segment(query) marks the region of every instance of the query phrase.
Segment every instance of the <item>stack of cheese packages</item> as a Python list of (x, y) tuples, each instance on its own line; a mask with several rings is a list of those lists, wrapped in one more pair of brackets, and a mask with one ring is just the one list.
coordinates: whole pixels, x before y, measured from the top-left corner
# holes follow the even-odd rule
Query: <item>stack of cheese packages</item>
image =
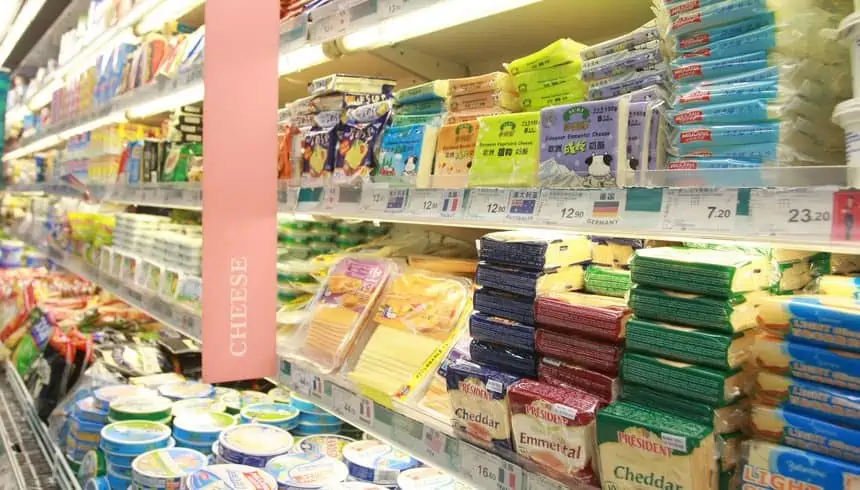
[(772, 277), (770, 259), (764, 255), (732, 251), (675, 247), (659, 247), (638, 250), (631, 263), (633, 286), (628, 303), (634, 315), (627, 323), (627, 343), (621, 370), (623, 385), (622, 401), (610, 406), (599, 414), (598, 433), (604, 482), (626, 488), (627, 482), (642, 479), (663, 482), (664, 487), (707, 489), (727, 488), (737, 462), (742, 435), (740, 431), (748, 417), (748, 403), (744, 396), (747, 381), (741, 368), (751, 352), (756, 322), (756, 307), (766, 295)]
[(668, 114), (672, 128), (669, 140), (669, 169), (757, 168), (763, 165), (841, 165), (845, 161), (842, 132), (830, 119), (835, 104), (851, 96), (851, 78), (847, 63), (847, 51), (828, 34), (852, 9), (852, 3), (839, 0), (778, 0), (763, 2), (718, 1), (714, 2), (683, 2), (676, 0), (657, 1), (659, 23), (664, 26), (665, 44), (670, 51), (671, 109)]

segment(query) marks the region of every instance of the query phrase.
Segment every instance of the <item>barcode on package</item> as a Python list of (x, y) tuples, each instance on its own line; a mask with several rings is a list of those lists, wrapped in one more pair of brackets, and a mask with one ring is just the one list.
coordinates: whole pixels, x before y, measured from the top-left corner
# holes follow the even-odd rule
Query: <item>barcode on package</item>
[(683, 452), (687, 452), (687, 442), (685, 437), (666, 433), (661, 434), (662, 441), (665, 446), (675, 450)]
[(400, 470), (384, 469), (376, 469), (374, 476), (374, 483), (382, 485), (390, 485), (395, 484), (397, 480), (400, 473)]
[(498, 393), (502, 393), (503, 391), (503, 385), (500, 381), (491, 379), (489, 381), (488, 379), (486, 386), (487, 386), (487, 390), (493, 392)]

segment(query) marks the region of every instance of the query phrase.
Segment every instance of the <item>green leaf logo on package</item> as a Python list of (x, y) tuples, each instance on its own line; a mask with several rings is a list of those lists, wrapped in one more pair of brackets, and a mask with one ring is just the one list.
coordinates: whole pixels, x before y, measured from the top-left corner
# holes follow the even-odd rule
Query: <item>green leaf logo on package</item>
[[(455, 130), (455, 137), (457, 142), (466, 141), (471, 140), (474, 129), (472, 123), (464, 123), (458, 125)], [(461, 135), (461, 132), (466, 133)]]
[(512, 121), (506, 121), (500, 125), (499, 136), (502, 137), (511, 137), (515, 136), (516, 130), (516, 124)]
[(564, 120), (568, 122), (576, 116), (578, 116), (584, 121), (590, 119), (590, 111), (585, 107), (579, 106), (575, 106), (565, 112), (563, 116)]

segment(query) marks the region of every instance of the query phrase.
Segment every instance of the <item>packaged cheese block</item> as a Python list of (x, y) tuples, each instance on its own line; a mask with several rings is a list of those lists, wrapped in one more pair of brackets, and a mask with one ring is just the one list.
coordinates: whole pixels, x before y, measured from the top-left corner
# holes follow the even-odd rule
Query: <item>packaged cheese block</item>
[(754, 399), (761, 404), (786, 408), (798, 413), (806, 413), (813, 417), (836, 424), (860, 428), (860, 395), (856, 392), (764, 371), (757, 372), (754, 393)]
[(441, 126), (438, 133), (436, 153), (433, 176), (467, 176), (472, 163), (479, 126), (477, 120), (455, 124), (449, 124)]
[(527, 231), (507, 231), (495, 232), (484, 235), (479, 242), (479, 258), (483, 261), (517, 266), (532, 270), (542, 270), (582, 263), (591, 260), (591, 243), (586, 237), (570, 233), (546, 230), (531, 230)]
[(754, 439), (744, 443), (743, 448), (742, 465), (739, 469), (740, 488), (755, 490), (820, 489), (835, 490), (855, 490), (860, 479), (860, 466), (842, 460), (800, 449), (775, 444), (761, 440)]
[(300, 346), (298, 354), (324, 372), (329, 373), (340, 367), (355, 340), (361, 332), (368, 318), (375, 310), (376, 301), (395, 266), (390, 261), (373, 257), (354, 256), (342, 259), (331, 267), (324, 285), (318, 292), (310, 309), (312, 313), (301, 327), (296, 336)]
[(570, 334), (566, 334), (544, 329), (538, 329), (535, 343), (537, 352), (541, 354), (570, 362), (600, 372), (615, 376), (618, 372), (620, 360), (623, 352), (623, 346), (619, 344), (605, 343)]
[(592, 251), (592, 261), (596, 264), (615, 267), (627, 267), (636, 250), (643, 248), (643, 241), (638, 239), (626, 239), (595, 237), (590, 237), (594, 243)]
[(554, 386), (531, 380), (521, 380), (512, 386), (509, 393), (512, 435), (515, 449), (518, 455), (532, 460), (551, 472), (556, 473), (566, 480), (572, 479), (581, 484), (598, 485), (598, 479), (595, 469), (597, 462), (595, 439), (595, 417), (601, 402), (597, 397), (576, 389)]
[(473, 259), (451, 258), (439, 257), (428, 255), (411, 255), (407, 257), (407, 263), (414, 268), (421, 269), (434, 272), (452, 274), (473, 277), (477, 269), (478, 261)]
[(847, 276), (825, 275), (818, 278), (816, 282), (816, 289), (819, 294), (827, 296), (831, 296), (855, 299), (860, 299), (860, 277), (854, 276)]
[(582, 60), (580, 53), (588, 48), (587, 46), (567, 38), (562, 38), (533, 53), (517, 59), (505, 64), (506, 69), (513, 75), (517, 75), (526, 72), (549, 68), (566, 64), (574, 64), (581, 68)]
[(484, 287), (475, 291), (474, 296), (474, 308), (479, 311), (491, 315), (509, 319), (525, 324), (534, 325), (534, 297), (516, 295)]
[(785, 409), (760, 405), (753, 405), (751, 409), (750, 422), (750, 429), (753, 436), (759, 438), (782, 444), (823, 454), (856, 463), (860, 462), (860, 431), (830, 423), (810, 416)]
[(509, 389), (519, 378), (505, 373), (493, 370), (465, 360), (458, 360), (447, 367), (447, 386), (453, 409), (452, 425), (458, 435), (484, 446), (511, 449), (511, 430), (509, 414)]
[(855, 391), (860, 391), (860, 354), (819, 347), (786, 340), (764, 334), (760, 334), (754, 343), (753, 356), (755, 366), (773, 372), (779, 373), (806, 380)]
[(603, 488), (612, 488), (618, 490), (641, 490), (647, 488), (686, 490), (713, 490), (716, 482), (716, 449), (712, 428), (671, 414), (624, 401), (614, 403), (597, 414), (597, 428), (601, 481)]
[(780, 295), (791, 294), (808, 286), (813, 281), (813, 269), (809, 260), (799, 259), (794, 260), (777, 262), (773, 266), (776, 273), (776, 280), (770, 289), (775, 294)]
[(749, 357), (755, 337), (752, 330), (731, 334), (727, 334), (689, 327), (679, 326), (633, 318), (627, 323), (627, 348), (632, 351), (724, 370), (739, 368)]
[(573, 63), (568, 63), (554, 67), (537, 70), (523, 72), (514, 76), (517, 91), (521, 96), (554, 91), (562, 86), (567, 86), (573, 82), (582, 87), (587, 88), (587, 85), (578, 78), (581, 71), (581, 65)]
[(386, 93), (390, 93), (396, 84), (396, 81), (379, 77), (362, 76), (345, 74), (332, 74), (327, 76), (313, 80), (308, 85), (308, 92), (312, 95), (316, 95), (325, 94), (333, 92), (352, 92), (373, 94)]
[(519, 376), (537, 378), (537, 356), (532, 352), (525, 350), (517, 349), (480, 341), (473, 339), (470, 346), (470, 356), (472, 360), (477, 363)]
[(736, 295), (730, 298), (724, 298), (649, 288), (636, 285), (631, 291), (628, 302), (635, 315), (640, 318), (691, 326), (729, 333), (744, 331), (756, 326), (756, 308), (765, 296), (761, 293), (749, 293), (745, 295)]
[(483, 110), (496, 110), (501, 109), (516, 112), (520, 110), (520, 106), (519, 99), (516, 93), (500, 91), (486, 92), (476, 93), (451, 97), (447, 102), (448, 111), (452, 113), (457, 113), (466, 111)]
[(542, 357), (538, 366), (538, 374), (541, 381), (553, 385), (567, 386), (580, 389), (597, 397), (605, 404), (613, 403), (619, 397), (620, 378), (601, 373), (570, 363), (549, 357)]
[(770, 334), (811, 344), (843, 350), (860, 352), (860, 305), (851, 299), (819, 295), (809, 296), (775, 297), (766, 298), (758, 308), (758, 324)]
[(535, 345), (535, 327), (499, 317), (489, 315), (476, 311), (471, 314), (469, 322), (470, 333), (472, 337), (480, 341), (496, 344), (522, 350), (534, 351)]
[(535, 320), (541, 326), (558, 331), (584, 335), (588, 337), (615, 343), (622, 342), (625, 336), (627, 322), (631, 315), (630, 311), (624, 299), (599, 296), (579, 293), (554, 293), (539, 296), (535, 304)]
[(608, 267), (595, 265), (589, 265), (586, 271), (585, 278), (585, 289), (587, 292), (605, 296), (617, 297), (621, 298), (625, 297), (632, 286), (631, 275), (630, 271)]
[(398, 90), (394, 92), (394, 98), (401, 104), (447, 97), (449, 91), (448, 80), (434, 80), (425, 83)]
[(469, 174), (468, 187), (535, 187), (538, 179), (538, 163), (540, 147), (539, 129), (540, 123), (540, 116), (538, 112), (525, 112), (508, 114), (484, 116), (479, 119), (479, 128), (475, 151)]
[(741, 448), (742, 442), (746, 440), (744, 433), (740, 431), (724, 434), (716, 434), (716, 440), (717, 450), (720, 461), (720, 468), (721, 472), (735, 468), (738, 464), (741, 456)]
[(860, 255), (839, 254), (822, 252), (812, 256), (811, 261), (816, 271), (820, 274), (847, 274), (860, 272)]
[(743, 396), (746, 379), (742, 370), (725, 371), (628, 352), (624, 354), (621, 366), (622, 379), (625, 383), (629, 382), (656, 387), (661, 391), (703, 402), (715, 407), (724, 405)]
[(713, 428), (714, 432), (719, 434), (735, 432), (745, 427), (748, 421), (749, 399), (743, 398), (715, 407), (705, 403), (691, 400), (684, 395), (678, 396), (674, 395), (635, 383), (625, 382), (621, 394), (621, 399), (683, 417)]
[(485, 262), (481, 262), (477, 270), (476, 281), (479, 285), (520, 295), (533, 297), (542, 294), (572, 291), (582, 289), (585, 284), (585, 274), (583, 266), (576, 265), (533, 271), (520, 268), (492, 264)]
[(415, 269), (410, 269), (390, 278), (379, 300), (377, 309), (372, 321), (372, 332), (348, 377), (359, 385), (372, 387), (374, 391), (390, 396), (408, 393), (417, 381), (432, 373), (435, 364), (432, 359), (442, 360), (440, 350), (451, 335), (462, 316), (469, 299), (470, 285), (467, 280)]
[(475, 93), (498, 91), (515, 92), (514, 82), (511, 76), (506, 73), (500, 72), (494, 72), (487, 74), (469, 77), (453, 79), (449, 80), (449, 96), (457, 96)]
[(645, 248), (637, 251), (631, 263), (632, 278), (635, 283), (673, 290), (724, 297), (730, 297), (737, 293), (761, 290), (769, 286), (771, 281), (771, 268), (769, 259), (762, 255), (720, 250), (674, 247)]

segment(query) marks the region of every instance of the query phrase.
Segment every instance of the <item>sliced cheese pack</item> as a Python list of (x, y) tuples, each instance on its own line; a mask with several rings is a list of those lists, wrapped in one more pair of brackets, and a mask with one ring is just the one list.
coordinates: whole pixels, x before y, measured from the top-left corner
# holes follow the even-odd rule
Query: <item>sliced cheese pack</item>
[(701, 329), (673, 325), (634, 318), (627, 323), (627, 348), (632, 351), (656, 356), (725, 370), (741, 367), (750, 355), (755, 337), (751, 330), (729, 334), (719, 333)]
[(505, 64), (506, 69), (513, 75), (517, 75), (521, 73), (553, 67), (566, 64), (573, 64), (581, 69), (582, 61), (580, 53), (588, 48), (587, 46), (567, 38), (562, 38), (533, 53), (517, 59)]
[(429, 82), (398, 90), (393, 93), (394, 97), (400, 104), (409, 103), (442, 98), (447, 98), (449, 90), (448, 80), (434, 80)]
[(754, 439), (744, 443), (743, 448), (742, 465), (739, 472), (742, 488), (760, 490), (813, 489), (840, 490), (854, 490), (860, 480), (860, 466), (838, 459), (808, 451), (776, 444), (761, 440)]
[(644, 488), (655, 488), (683, 490), (714, 490), (716, 481), (716, 446), (712, 428), (678, 416), (624, 401), (614, 403), (597, 414), (597, 434), (600, 456), (600, 470), (602, 487), (620, 490), (640, 490)]
[(626, 382), (621, 393), (621, 399), (659, 410), (688, 419), (712, 428), (716, 434), (733, 433), (746, 427), (748, 421), (749, 403), (749, 398), (741, 398), (719, 406), (712, 406), (706, 403), (692, 400), (683, 395), (677, 396), (642, 385)]
[(570, 363), (549, 357), (542, 357), (538, 366), (538, 374), (541, 381), (553, 385), (567, 386), (580, 389), (597, 397), (606, 405), (617, 400), (619, 393), (620, 381), (618, 376), (612, 376), (601, 373)]
[(730, 297), (738, 293), (750, 292), (767, 288), (771, 282), (771, 265), (769, 259), (762, 255), (722, 250), (695, 248), (667, 247), (641, 249), (637, 251), (631, 263), (632, 278), (635, 283), (678, 291), (724, 297)]
[(754, 395), (756, 402), (765, 405), (789, 409), (795, 412), (808, 414), (816, 418), (837, 424), (860, 428), (860, 394), (852, 391), (760, 370), (756, 376)]
[(773, 372), (785, 374), (798, 378), (860, 392), (860, 356), (856, 353), (834, 350), (785, 340), (762, 333), (756, 340), (753, 349), (755, 366)]
[(514, 82), (512, 77), (509, 74), (501, 72), (493, 72), (487, 74), (449, 80), (449, 96), (457, 96), (483, 92), (502, 91), (511, 92), (515, 92)]
[(729, 333), (745, 331), (756, 326), (757, 307), (760, 303), (764, 295), (759, 293), (738, 294), (730, 298), (724, 298), (656, 289), (637, 285), (631, 290), (628, 303), (635, 315), (640, 318), (698, 327)]
[(472, 360), (477, 363), (519, 376), (534, 378), (537, 377), (537, 356), (532, 352), (525, 350), (512, 348), (473, 339), (470, 346), (470, 355)]
[(455, 432), (467, 439), (486, 447), (498, 447), (511, 450), (511, 430), (509, 412), (509, 389), (519, 378), (505, 373), (486, 368), (465, 360), (458, 360), (447, 367), (447, 386), (453, 409), (452, 424)]
[(477, 268), (476, 282), (480, 285), (515, 294), (534, 297), (540, 294), (563, 292), (583, 289), (585, 282), (584, 266), (575, 265), (535, 271), (481, 262)]
[(856, 276), (847, 276), (825, 275), (818, 278), (816, 285), (817, 292), (822, 295), (840, 297), (854, 299), (860, 299), (860, 277)]
[(738, 399), (743, 396), (746, 379), (742, 370), (725, 371), (628, 352), (623, 355), (621, 366), (622, 379), (625, 383), (630, 382), (653, 387), (665, 392), (703, 402), (715, 407), (724, 405)]
[(531, 297), (517, 295), (484, 287), (475, 291), (474, 296), (474, 308), (487, 314), (500, 317), (505, 318), (529, 325), (534, 325), (534, 310), (533, 305), (534, 299)]
[(538, 329), (535, 344), (538, 353), (574, 363), (587, 368), (610, 375), (617, 375), (621, 356), (623, 352), (623, 346), (619, 344), (608, 343), (592, 340), (586, 338), (544, 329)]
[(589, 265), (586, 271), (585, 278), (585, 289), (587, 292), (605, 296), (624, 298), (632, 287), (631, 275), (630, 271), (597, 265)]
[(535, 327), (499, 317), (489, 315), (479, 312), (473, 312), (470, 317), (469, 326), (471, 336), (477, 340), (523, 350), (533, 351), (535, 347)]
[(510, 114), (490, 115), (479, 118), (479, 129), (472, 164), (469, 172), (468, 187), (534, 187), (537, 183), (540, 146), (539, 130), (540, 126), (540, 116), (538, 112), (523, 112)]
[(851, 299), (824, 295), (811, 295), (807, 296), (777, 297), (766, 298), (758, 308), (758, 324), (769, 333), (778, 336), (824, 347), (831, 347), (849, 351), (860, 352), (860, 304)]
[(329, 373), (339, 368), (343, 362), (357, 337), (361, 334), (366, 322), (375, 309), (376, 302), (395, 266), (391, 261), (373, 257), (351, 256), (341, 260), (332, 266), (323, 286), (318, 292), (310, 309), (311, 314), (295, 334), (299, 345), (298, 356), (312, 363), (323, 372)]
[(636, 250), (641, 249), (644, 245), (642, 240), (636, 239), (626, 239), (595, 237), (590, 237), (595, 244), (592, 251), (593, 263), (600, 265), (615, 267), (627, 267)]
[(530, 230), (526, 231), (503, 231), (490, 233), (482, 237), (479, 242), (479, 258), (483, 261), (511, 265), (533, 270), (542, 270), (582, 263), (591, 260), (591, 243), (587, 237), (570, 233), (546, 230)]
[(557, 331), (584, 335), (588, 337), (615, 343), (622, 342), (625, 336), (627, 322), (631, 315), (630, 310), (623, 299), (578, 293), (553, 293), (546, 295), (540, 295), (535, 304), (535, 318), (538, 324)]
[(750, 417), (750, 430), (755, 437), (786, 445), (819, 453), (856, 463), (860, 462), (860, 431), (834, 424), (786, 409), (757, 405), (752, 405)]

